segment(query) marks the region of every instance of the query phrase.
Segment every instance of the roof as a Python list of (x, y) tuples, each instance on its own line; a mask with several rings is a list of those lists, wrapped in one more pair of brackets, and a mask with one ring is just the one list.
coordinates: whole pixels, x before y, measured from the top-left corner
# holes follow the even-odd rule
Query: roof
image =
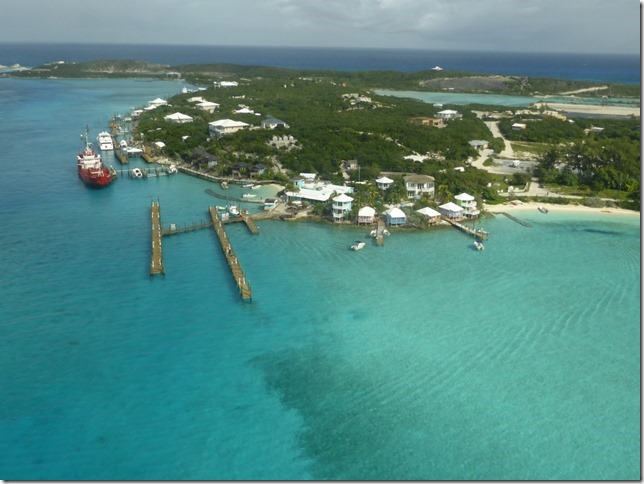
[(458, 114), (458, 112), (454, 110), (450, 110), (449, 109), (441, 111), (437, 114), (449, 115)]
[(287, 124), (283, 121), (277, 118), (270, 116), (269, 116), (262, 121), (262, 124), (270, 124), (281, 125), (285, 125)]
[(427, 216), (430, 217), (441, 216), (440, 212), (437, 211), (429, 207), (425, 207), (423, 208), (415, 211), (417, 212)]
[(389, 216), (391, 218), (406, 218), (406, 214), (399, 208), (395, 207), (392, 207), (385, 211), (385, 214)]
[(413, 174), (404, 177), (404, 182), (424, 183), (432, 182), (436, 179), (428, 175), (417, 174)]
[(363, 217), (375, 216), (375, 212), (376, 212), (374, 208), (367, 206), (361, 208), (358, 212), (358, 216)]
[(229, 119), (220, 119), (222, 120), (217, 120), (209, 123), (209, 125), (211, 125), (215, 127), (242, 127), (249, 126), (249, 124), (239, 121), (237, 121)]
[(489, 142), (485, 140), (472, 140), (468, 142), (471, 146), (483, 146), (489, 144)]
[(380, 184), (388, 183), (392, 183), (395, 181), (385, 176), (384, 176), (377, 179), (376, 180), (377, 183), (382, 183)]
[(337, 196), (332, 199), (335, 202), (344, 203), (353, 201), (353, 198), (343, 193)]
[(457, 200), (466, 201), (471, 201), (475, 200), (475, 197), (464, 192), (460, 194), (455, 196), (454, 198)]
[(164, 116), (164, 120), (188, 120), (192, 121), (193, 119), (192, 117), (178, 112), (176, 112), (170, 115)]
[(464, 209), (458, 205), (452, 202), (449, 202), (439, 206), (439, 209), (441, 209), (453, 212), (462, 212)]

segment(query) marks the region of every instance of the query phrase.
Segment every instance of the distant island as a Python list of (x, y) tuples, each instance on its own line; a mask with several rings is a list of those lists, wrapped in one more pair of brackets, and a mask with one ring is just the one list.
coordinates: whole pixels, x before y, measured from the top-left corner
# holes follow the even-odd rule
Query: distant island
[[(133, 139), (154, 156), (213, 177), (279, 182), (292, 194), (301, 189), (295, 182), (305, 172), (338, 186), (351, 184), (354, 202), (343, 218), (355, 219), (359, 207), (368, 206), (381, 210), (388, 205), (404, 202), (416, 208), (438, 208), (463, 193), (473, 197), (478, 207), (523, 198), (559, 203), (608, 204), (640, 210), (640, 117), (593, 115), (611, 112), (603, 105), (614, 98), (639, 102), (639, 86), (511, 76), (487, 75), (434, 69), (410, 73), (387, 71), (339, 72), (222, 64), (169, 66), (136, 61), (105, 60), (82, 63), (56, 62), (3, 75), (36, 78), (127, 78), (180, 79), (199, 87), (137, 112)], [(535, 104), (519, 108), (486, 104), (453, 105), (423, 102), (417, 99), (378, 95), (375, 90), (490, 94), (510, 96), (535, 96)], [(536, 104), (545, 96), (563, 97), (578, 106), (583, 105), (582, 97), (591, 99), (595, 109), (585, 109), (586, 113), (565, 112), (546, 101)], [(323, 203), (312, 203), (315, 214), (333, 216), (332, 196)], [(431, 179), (432, 190), (416, 189), (412, 175)], [(391, 180), (385, 191), (377, 185), (378, 178)]]

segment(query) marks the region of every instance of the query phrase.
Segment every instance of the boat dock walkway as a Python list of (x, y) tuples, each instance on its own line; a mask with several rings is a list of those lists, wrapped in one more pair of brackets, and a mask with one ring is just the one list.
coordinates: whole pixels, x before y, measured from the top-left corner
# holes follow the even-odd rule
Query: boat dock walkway
[(129, 163), (128, 157), (127, 154), (120, 149), (114, 149), (114, 154), (121, 164), (125, 165)]
[(215, 231), (219, 239), (221, 246), (223, 252), (229, 265), (232, 274), (239, 289), (242, 301), (252, 301), (252, 295), (250, 287), (243, 271), (229, 241), (215, 207), (210, 207), (209, 209)]
[(532, 227), (532, 225), (531, 224), (516, 217), (508, 213), (504, 212), (495, 212), (501, 214), (521, 225), (527, 227)]
[(148, 163), (153, 163), (155, 162), (155, 158), (149, 152), (145, 151), (142, 152), (141, 157)]
[(487, 240), (489, 234), (481, 229), (475, 229), (466, 226), (460, 223), (447, 218), (443, 218), (446, 222), (468, 234), (479, 238), (483, 240)]
[(165, 274), (165, 272), (162, 255), (162, 235), (160, 219), (160, 207), (158, 202), (152, 202), (151, 209), (151, 253), (150, 274), (151, 276), (161, 274)]
[(376, 236), (376, 243), (379, 247), (380, 246), (384, 245), (384, 234), (385, 226), (384, 222), (380, 219), (378, 219), (378, 222)]

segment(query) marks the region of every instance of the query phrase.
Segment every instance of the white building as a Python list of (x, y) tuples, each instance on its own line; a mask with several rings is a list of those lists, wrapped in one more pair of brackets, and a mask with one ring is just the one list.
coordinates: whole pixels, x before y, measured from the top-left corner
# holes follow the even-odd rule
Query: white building
[(392, 207), (385, 211), (386, 223), (389, 226), (394, 226), (403, 225), (406, 223), (407, 219), (406, 215), (400, 208), (396, 207)]
[(420, 198), (424, 194), (428, 194), (429, 197), (433, 198), (435, 190), (435, 182), (433, 177), (427, 175), (417, 174), (405, 176), (404, 179), (405, 185), (409, 198), (416, 199)]
[(451, 219), (455, 218), (459, 218), (463, 217), (463, 208), (456, 204), (452, 202), (448, 202), (438, 207), (441, 214), (445, 215), (446, 217)]
[(437, 113), (437, 116), (445, 120), (449, 119), (453, 119), (457, 118), (459, 115), (458, 111), (452, 110), (444, 110)]
[(385, 190), (389, 188), (394, 182), (395, 181), (385, 176), (383, 176), (377, 179), (376, 180), (376, 184), (378, 189)]
[(234, 81), (219, 81), (221, 82), (214, 81), (213, 83), (214, 87), (236, 87), (238, 86), (238, 82)]
[(376, 212), (374, 208), (367, 206), (359, 209), (357, 219), (357, 224), (373, 224), (375, 215)]
[(148, 106), (151, 107), (155, 108), (160, 106), (164, 106), (168, 104), (168, 103), (166, 100), (159, 98), (153, 100), (148, 102)]
[(472, 195), (466, 193), (462, 193), (455, 196), (456, 204), (463, 208), (463, 215), (467, 217), (474, 217), (480, 215), (480, 210), (477, 209), (477, 203)]
[(431, 224), (440, 222), (441, 217), (441, 213), (435, 210), (430, 207), (424, 207), (424, 208), (417, 210), (416, 211), (416, 212), (426, 216)]
[(191, 116), (183, 114), (179, 112), (178, 112), (165, 116), (164, 117), (164, 121), (182, 124), (183, 123), (188, 123), (193, 122), (193, 118)]
[(246, 123), (240, 121), (236, 121), (229, 119), (221, 119), (209, 123), (209, 132), (211, 136), (219, 137), (224, 135), (231, 134), (243, 129), (247, 129), (250, 125)]
[(218, 109), (220, 106), (220, 104), (208, 101), (201, 101), (196, 104), (196, 108), (207, 112), (211, 113)]
[(345, 218), (346, 214), (350, 212), (352, 207), (353, 198), (345, 194), (340, 194), (332, 199), (333, 203), (333, 222), (340, 222)]

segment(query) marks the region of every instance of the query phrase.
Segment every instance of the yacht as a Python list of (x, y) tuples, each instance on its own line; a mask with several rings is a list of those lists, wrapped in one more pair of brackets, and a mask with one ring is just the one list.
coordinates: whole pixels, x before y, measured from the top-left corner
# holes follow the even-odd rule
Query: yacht
[(99, 133), (98, 138), (98, 142), (101, 150), (104, 151), (113, 150), (114, 148), (113, 141), (111, 136), (109, 132), (104, 131)]

